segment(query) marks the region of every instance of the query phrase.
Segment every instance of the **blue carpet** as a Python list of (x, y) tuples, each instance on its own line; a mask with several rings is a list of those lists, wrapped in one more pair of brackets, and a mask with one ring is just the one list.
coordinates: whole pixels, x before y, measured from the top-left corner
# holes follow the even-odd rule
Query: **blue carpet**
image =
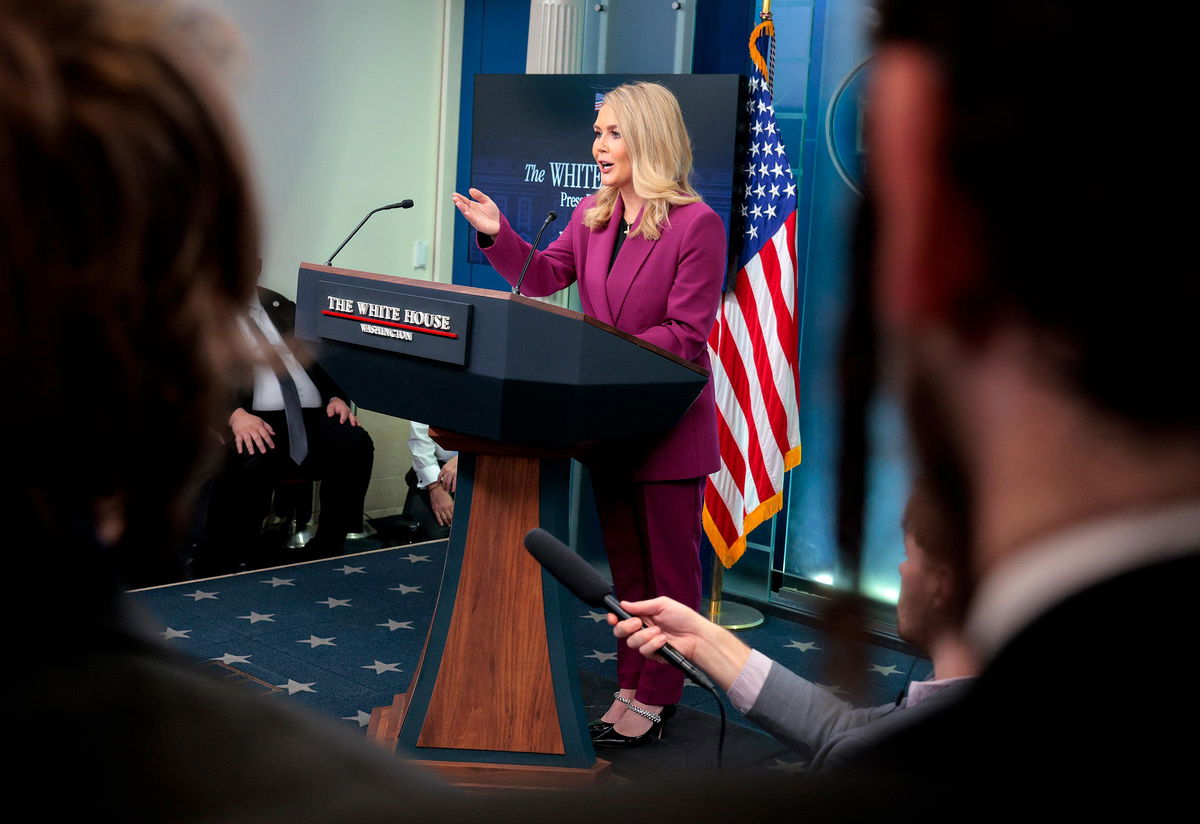
[[(295, 701), (354, 726), (365, 727), (372, 708), (392, 703), (393, 696), (408, 689), (433, 614), (446, 548), (445, 540), (369, 551), (332, 559), (140, 590), (131, 595), (152, 617), (166, 642), (195, 658), (234, 671), (262, 691), (275, 694), (281, 700)], [(820, 683), (832, 649), (824, 633), (802, 622), (769, 616), (762, 627), (738, 633), (744, 641), (802, 675)], [(603, 685), (615, 683), (615, 640), (602, 614), (577, 601), (576, 659), (588, 683), (602, 685), (597, 694), (606, 695)], [(929, 674), (929, 662), (884, 646), (870, 646), (866, 703), (881, 704), (895, 699), (910, 677), (923, 678)], [(699, 688), (686, 688), (683, 703), (703, 712), (716, 713), (712, 698)], [(726, 703), (731, 722), (754, 727)]]

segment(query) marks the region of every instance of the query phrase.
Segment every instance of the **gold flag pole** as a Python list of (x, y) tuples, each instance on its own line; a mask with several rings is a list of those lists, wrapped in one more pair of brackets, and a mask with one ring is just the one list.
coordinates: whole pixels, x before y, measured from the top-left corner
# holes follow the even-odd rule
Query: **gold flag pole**
[(747, 605), (723, 599), (723, 581), (724, 565), (714, 554), (714, 560), (712, 572), (709, 597), (702, 610), (710, 621), (722, 627), (733, 631), (749, 629), (762, 625), (765, 619), (761, 611)]
[[(760, 610), (734, 601), (723, 600), (723, 588), (724, 564), (714, 552), (709, 597), (701, 609), (710, 621), (729, 630), (742, 630), (760, 626), (765, 620)], [(765, 25), (772, 22), (771, 0), (763, 0), (763, 7), (759, 16)], [(764, 75), (769, 83), (773, 80), (774, 44), (772, 39), (770, 61)], [(773, 31), (768, 27), (768, 34)], [(755, 34), (762, 28), (761, 24)], [(751, 45), (753, 49), (753, 34)]]

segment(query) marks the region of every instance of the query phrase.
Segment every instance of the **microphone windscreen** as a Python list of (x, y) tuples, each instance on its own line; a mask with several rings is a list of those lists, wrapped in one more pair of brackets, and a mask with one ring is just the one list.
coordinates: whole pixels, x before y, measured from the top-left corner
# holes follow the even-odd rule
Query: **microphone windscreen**
[(576, 553), (548, 532), (540, 528), (534, 528), (527, 533), (524, 539), (524, 546), (548, 572), (565, 587), (588, 605), (602, 608), (604, 597), (612, 592), (611, 584)]
[(547, 222), (554, 222), (557, 218), (557, 214), (553, 211), (549, 211), (547, 214)]

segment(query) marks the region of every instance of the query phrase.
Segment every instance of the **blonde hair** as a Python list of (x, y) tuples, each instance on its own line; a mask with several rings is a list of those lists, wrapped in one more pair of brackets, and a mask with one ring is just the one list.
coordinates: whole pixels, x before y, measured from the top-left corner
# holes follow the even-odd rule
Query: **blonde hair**
[[(661, 227), (669, 224), (668, 214), (671, 207), (700, 201), (702, 199), (689, 182), (692, 166), (691, 144), (678, 102), (670, 90), (658, 83), (638, 82), (617, 87), (605, 95), (604, 104), (611, 105), (631, 162), (633, 190), (645, 201), (641, 220), (630, 232), (631, 236), (641, 235), (651, 240), (661, 237)], [(604, 229), (611, 218), (618, 192), (615, 187), (603, 185), (597, 190), (595, 202), (584, 214), (583, 225), (592, 230)]]

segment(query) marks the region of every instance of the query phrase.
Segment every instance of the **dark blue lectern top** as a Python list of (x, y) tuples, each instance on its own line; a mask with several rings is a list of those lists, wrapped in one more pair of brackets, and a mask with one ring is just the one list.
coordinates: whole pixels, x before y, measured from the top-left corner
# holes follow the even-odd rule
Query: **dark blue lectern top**
[(510, 293), (398, 278), (304, 263), (298, 273), (296, 334), (313, 348), (320, 363), (361, 407), (465, 434), (507, 443), (555, 446), (643, 435), (667, 429), (677, 421), (707, 383), (706, 370), (582, 314)]

